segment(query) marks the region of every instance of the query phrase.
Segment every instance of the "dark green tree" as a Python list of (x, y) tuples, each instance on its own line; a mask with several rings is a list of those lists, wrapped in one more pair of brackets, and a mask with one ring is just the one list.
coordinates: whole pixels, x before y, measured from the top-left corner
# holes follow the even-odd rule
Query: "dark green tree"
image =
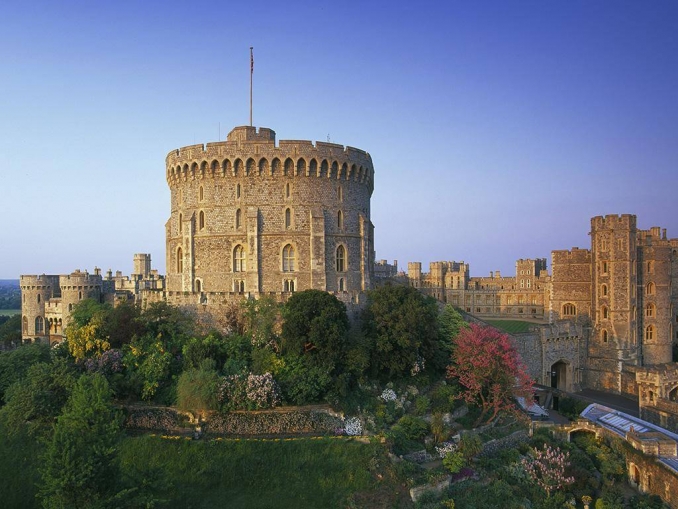
[(438, 320), (441, 342), (447, 350), (451, 351), (453, 341), (456, 337), (462, 328), (468, 327), (468, 325), (456, 308), (449, 304), (447, 304), (439, 314)]
[(42, 483), (39, 495), (44, 508), (77, 508), (104, 507), (115, 496), (118, 471), (115, 460), (116, 448), (121, 437), (121, 415), (111, 404), (111, 391), (105, 378), (98, 374), (81, 376), (77, 382), (61, 416), (57, 420), (53, 436), (46, 449), (41, 470)]
[(48, 362), (50, 359), (50, 347), (44, 344), (32, 344), (23, 346), (11, 351), (5, 352), (0, 352), (0, 402), (5, 402), (5, 392), (9, 386), (23, 378), (31, 365), (41, 362)]
[(179, 376), (177, 387), (177, 405), (181, 410), (190, 411), (203, 412), (207, 410), (216, 410), (218, 407), (218, 400), (217, 393), (219, 378), (218, 374), (215, 368), (215, 363), (213, 359), (204, 359), (199, 367), (186, 370)]
[[(9, 345), (18, 343), (21, 339), (21, 315), (13, 315), (15, 316), (9, 317), (0, 324), (0, 344)], [(7, 318), (5, 317), (0, 317), (1, 318)]]
[(427, 368), (442, 370), (447, 359), (439, 346), (438, 308), (435, 300), (424, 296), (413, 287), (387, 284), (369, 292), (367, 306), (363, 313), (363, 328), (370, 352), (370, 369), (373, 376), (382, 379), (402, 378), (411, 374), (413, 368), (423, 360)]

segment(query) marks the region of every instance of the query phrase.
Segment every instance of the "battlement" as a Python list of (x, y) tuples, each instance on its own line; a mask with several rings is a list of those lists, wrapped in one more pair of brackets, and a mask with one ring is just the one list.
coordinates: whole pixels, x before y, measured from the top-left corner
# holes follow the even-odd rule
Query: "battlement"
[(227, 141), (214, 143), (189, 145), (169, 152), (166, 158), (166, 178), (170, 186), (176, 185), (183, 181), (205, 178), (255, 176), (268, 177), (283, 176), (315, 176), (366, 183), (372, 191), (374, 170), (370, 154), (353, 147), (327, 142), (300, 140), (280, 140), (279, 146), (275, 146), (275, 132), (267, 128), (259, 128), (258, 133), (254, 127), (245, 126), (236, 128), (229, 133)]
[(635, 215), (631, 214), (624, 214), (618, 215), (610, 214), (612, 215), (596, 216), (591, 219), (591, 226), (592, 232), (598, 229), (635, 229), (637, 219)]
[(59, 276), (41, 274), (43, 275), (20, 275), (20, 286), (22, 290), (26, 290), (40, 288), (49, 288), (54, 286), (58, 287)]
[(552, 251), (552, 267), (557, 264), (574, 263), (591, 263), (591, 251), (588, 249), (581, 249), (577, 247), (574, 247), (570, 250), (556, 250)]

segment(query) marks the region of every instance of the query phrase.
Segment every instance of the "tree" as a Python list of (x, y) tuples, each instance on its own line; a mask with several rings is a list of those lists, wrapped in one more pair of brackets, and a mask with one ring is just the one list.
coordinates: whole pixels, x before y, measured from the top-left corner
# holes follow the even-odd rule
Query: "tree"
[(48, 362), (50, 359), (50, 349), (48, 345), (42, 344), (23, 345), (13, 351), (5, 352), (0, 352), (0, 402), (3, 402), (5, 398), (5, 392), (10, 385), (23, 378), (31, 365), (41, 362)]
[(85, 324), (81, 325), (75, 321), (67, 326), (65, 332), (68, 348), (70, 353), (77, 362), (81, 361), (89, 357), (97, 357), (110, 348), (109, 338), (105, 333), (104, 314), (96, 312)]
[(177, 405), (181, 410), (203, 412), (207, 410), (215, 410), (218, 406), (218, 389), (219, 377), (215, 368), (214, 360), (205, 358), (199, 367), (184, 371), (179, 377), (177, 388)]
[(362, 316), (363, 329), (370, 353), (370, 368), (372, 375), (383, 380), (414, 375), (424, 364), (429, 367), (442, 368), (446, 362), (438, 346), (439, 333), (438, 326), (438, 308), (435, 300), (424, 296), (414, 288), (405, 286), (387, 284), (369, 292), (367, 306)]
[(7, 319), (0, 323), (0, 344), (9, 345), (20, 342), (22, 337), (21, 334), (21, 315), (15, 315), (11, 317), (0, 316), (0, 321), (4, 318)]
[(75, 386), (62, 415), (58, 418), (52, 439), (48, 445), (43, 458), (43, 466), (41, 470), (42, 484), (39, 495), (45, 508), (70, 508), (101, 507), (114, 496), (118, 474), (115, 461), (116, 447), (121, 436), (121, 417), (111, 404), (111, 391), (105, 378), (100, 374), (81, 376)]
[(463, 318), (461, 314), (452, 305), (447, 304), (440, 313), (438, 317), (438, 322), (441, 341), (450, 352), (453, 341), (462, 329), (468, 326), (467, 322)]
[(500, 411), (514, 408), (512, 401), (513, 396), (531, 396), (532, 382), (515, 348), (507, 335), (493, 328), (470, 324), (469, 328), (463, 329), (455, 339), (452, 362), (447, 371), (448, 377), (458, 379), (459, 384), (464, 388), (458, 397), (469, 403), (480, 406), (481, 412), (474, 425), (493, 420)]
[(322, 367), (332, 372), (341, 362), (344, 352), (349, 324), (345, 305), (334, 296), (326, 292), (315, 290), (308, 290), (293, 294), (287, 302), (283, 312), (284, 320), (282, 328), (282, 353), (300, 356), (309, 361), (310, 365)]
[(560, 489), (566, 485), (574, 482), (574, 478), (565, 475), (566, 470), (570, 465), (568, 452), (563, 452), (557, 447), (551, 447), (545, 444), (543, 450), (533, 449), (532, 456), (525, 458), (521, 462), (528, 476), (540, 487), (546, 492), (548, 498), (550, 498), (552, 492)]

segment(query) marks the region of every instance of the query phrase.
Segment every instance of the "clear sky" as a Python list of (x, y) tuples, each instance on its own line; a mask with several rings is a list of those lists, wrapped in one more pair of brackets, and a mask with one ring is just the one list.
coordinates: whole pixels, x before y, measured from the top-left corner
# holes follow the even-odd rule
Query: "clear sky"
[(151, 252), (155, 268), (165, 271), (164, 225), (170, 214), (164, 159), (170, 150), (190, 144), (215, 141), (235, 126), (248, 124), (249, 46), (255, 46), (254, 125), (274, 128), (279, 139), (313, 139), (355, 146), (371, 153), (376, 171), (372, 208), (377, 258), (397, 259), (403, 268), (407, 261), (462, 260), (470, 263), (472, 276), (486, 275), (492, 269), (512, 274), (516, 258), (549, 257), (551, 250), (589, 246), (589, 220), (593, 215), (637, 213), (639, 227), (662, 226), (678, 238), (678, 2), (670, 0), (407, 1), (152, 2), (3, 1), (0, 10), (0, 210), (3, 228), (0, 243), (0, 278), (18, 278), (19, 274), (62, 273), (95, 267), (131, 272), (133, 253)]

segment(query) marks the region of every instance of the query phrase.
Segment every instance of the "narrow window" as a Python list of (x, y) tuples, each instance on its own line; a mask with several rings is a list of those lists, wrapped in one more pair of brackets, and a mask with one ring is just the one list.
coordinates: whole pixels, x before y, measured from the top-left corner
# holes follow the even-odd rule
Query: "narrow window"
[(291, 224), (291, 211), (288, 207), (285, 211), (285, 228), (288, 229), (290, 228)]
[[(28, 334), (28, 321), (26, 316), (24, 316), (22, 322), (22, 330), (24, 335)], [(70, 312), (70, 309), (69, 310)]]
[(286, 292), (293, 293), (295, 290), (295, 284), (294, 280), (288, 279), (284, 281), (284, 291)]
[(520, 281), (520, 288), (524, 288), (524, 281), (522, 278)]
[(575, 316), (576, 314), (576, 309), (575, 305), (570, 303), (566, 303), (563, 307), (563, 316)]
[(202, 186), (200, 186), (199, 191), (199, 200), (202, 201), (203, 201), (204, 197), (204, 191)]
[(344, 272), (346, 269), (346, 255), (344, 245), (337, 246), (336, 255), (336, 272)]
[(241, 185), (238, 183), (236, 186), (236, 198), (239, 199), (240, 199), (241, 195)]
[(655, 315), (655, 308), (654, 304), (650, 303), (648, 303), (646, 307), (646, 317), (654, 317)]
[(653, 282), (649, 282), (647, 285), (646, 290), (646, 294), (649, 295), (654, 295), (655, 291), (655, 286)]
[(648, 261), (647, 264), (647, 272), (649, 273), (653, 273), (654, 265), (652, 261)]
[(183, 251), (181, 247), (177, 248), (176, 271), (178, 273), (182, 273), (183, 271)]
[(286, 198), (290, 198), (291, 194), (291, 188), (290, 183), (287, 183), (285, 187), (285, 196)]
[(233, 260), (233, 272), (246, 272), (246, 258), (245, 251), (242, 245), (237, 245), (234, 250)]
[(609, 317), (609, 312), (607, 307), (605, 306), (603, 306), (601, 312), (602, 310), (602, 318), (604, 319), (608, 319)]
[(183, 216), (180, 212), (179, 217), (179, 219), (178, 230), (180, 234), (182, 233), (183, 229)]
[(200, 230), (204, 229), (205, 225), (205, 215), (204, 211), (200, 211), (199, 216), (199, 228)]
[(345, 291), (345, 285), (344, 278), (340, 278), (339, 281), (338, 287), (339, 291)]
[(36, 334), (40, 334), (44, 332), (44, 321), (42, 317), (38, 315), (35, 320), (35, 332)]
[(608, 294), (608, 289), (607, 285), (603, 284), (602, 286), (601, 284), (601, 292), (602, 296), (607, 296)]
[(601, 334), (602, 340), (605, 343), (609, 342), (608, 341), (608, 334), (607, 330), (603, 330)]
[(337, 214), (337, 225), (339, 229), (343, 228), (343, 213), (340, 209)]
[(37, 296), (37, 303), (40, 303), (41, 301), (41, 296), (39, 293)]
[(79, 300), (82, 300), (82, 293), (80, 290), (79, 295)]
[(237, 209), (236, 211), (235, 220), (235, 228), (238, 229), (241, 227), (241, 209)]
[(201, 291), (202, 293), (202, 285), (200, 280), (198, 278), (195, 283), (196, 292), (200, 293)]
[(343, 190), (341, 186), (338, 186), (337, 189), (337, 198), (339, 202), (342, 202), (343, 200)]
[(295, 270), (295, 253), (294, 248), (291, 244), (287, 244), (283, 249), (282, 258), (282, 270), (285, 272), (291, 272)]
[(526, 286), (528, 289), (531, 288), (531, 280), (528, 279), (526, 282)]
[(603, 261), (602, 264), (602, 274), (607, 274), (608, 272), (608, 263), (607, 261)]

